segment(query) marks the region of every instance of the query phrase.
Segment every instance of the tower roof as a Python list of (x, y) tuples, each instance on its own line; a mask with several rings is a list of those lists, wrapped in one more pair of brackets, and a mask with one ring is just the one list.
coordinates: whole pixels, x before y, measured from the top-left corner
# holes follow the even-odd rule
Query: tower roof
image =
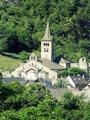
[(48, 40), (46, 41), (51, 40), (52, 40), (52, 37), (50, 32), (49, 21), (47, 21), (46, 29), (45, 32), (44, 36), (42, 40)]

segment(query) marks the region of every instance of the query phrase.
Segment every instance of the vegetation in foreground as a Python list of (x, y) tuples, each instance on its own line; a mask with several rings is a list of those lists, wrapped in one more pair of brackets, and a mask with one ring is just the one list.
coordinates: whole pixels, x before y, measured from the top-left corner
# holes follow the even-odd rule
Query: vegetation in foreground
[(83, 101), (83, 97), (76, 97), (74, 96), (70, 93), (66, 93), (63, 97), (60, 102), (59, 102), (53, 98), (52, 97), (48, 90), (43, 86), (39, 84), (32, 84), (27, 86), (25, 85), (21, 85), (17, 82), (13, 82), (15, 83), (7, 84), (0, 83), (0, 120), (90, 120), (90, 102), (86, 103)]

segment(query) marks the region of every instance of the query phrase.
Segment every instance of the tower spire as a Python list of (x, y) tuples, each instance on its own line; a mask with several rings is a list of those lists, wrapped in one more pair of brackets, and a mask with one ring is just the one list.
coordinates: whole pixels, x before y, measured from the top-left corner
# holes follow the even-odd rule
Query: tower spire
[(49, 21), (47, 21), (46, 29), (45, 32), (44, 36), (42, 40), (52, 40), (52, 37), (50, 32)]

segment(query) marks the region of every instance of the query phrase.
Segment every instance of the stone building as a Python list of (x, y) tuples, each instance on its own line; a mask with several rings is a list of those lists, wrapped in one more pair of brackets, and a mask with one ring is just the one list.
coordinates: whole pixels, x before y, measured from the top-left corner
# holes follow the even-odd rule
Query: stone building
[(66, 80), (68, 84), (69, 89), (70, 88), (74, 88), (81, 89), (81, 90), (85, 87), (87, 86), (88, 82), (84, 77), (78, 76), (68, 76), (66, 79)]
[[(88, 66), (87, 63), (86, 59), (87, 58), (84, 57), (80, 58), (78, 63), (71, 63), (71, 66), (69, 67), (74, 68), (76, 67), (86, 71)], [(90, 63), (89, 66), (90, 68)]]
[(41, 78), (45, 80), (49, 80), (53, 83), (51, 84), (55, 84), (56, 83), (58, 78), (58, 74), (57, 71), (60, 70), (64, 69), (67, 67), (65, 66), (64, 68), (64, 65), (61, 65), (55, 62), (54, 61), (54, 53), (53, 38), (50, 32), (49, 23), (48, 21), (47, 23), (45, 33), (43, 39), (41, 41), (41, 58), (36, 58), (38, 57), (34, 54), (36, 53), (32, 53), (28, 61), (17, 68), (11, 73), (13, 77), (18, 77), (23, 78), (27, 80), (34, 80), (34, 81)]
[(50, 59), (48, 60), (53, 61), (54, 59), (54, 52), (53, 48), (54, 50), (53, 43), (53, 38), (50, 33), (49, 24), (49, 22), (47, 22), (47, 24), (45, 34), (41, 42), (41, 58), (44, 59), (42, 58), (46, 59)]
[(55, 58), (54, 53), (53, 37), (52, 36), (50, 32), (49, 23), (48, 21), (47, 23), (45, 33), (43, 39), (41, 41), (41, 58), (36, 58), (38, 57), (34, 54), (36, 53), (32, 53), (29, 59), (26, 63), (24, 63), (14, 70), (10, 75), (13, 77), (24, 78), (26, 80), (34, 81), (38, 79), (48, 80), (52, 82), (52, 84), (55, 84), (57, 82), (58, 78), (58, 71), (69, 68), (70, 67), (78, 67), (82, 69), (86, 69), (87, 67), (87, 66), (85, 58), (81, 58), (79, 61), (79, 63), (71, 63), (63, 58), (58, 58), (60, 59)]

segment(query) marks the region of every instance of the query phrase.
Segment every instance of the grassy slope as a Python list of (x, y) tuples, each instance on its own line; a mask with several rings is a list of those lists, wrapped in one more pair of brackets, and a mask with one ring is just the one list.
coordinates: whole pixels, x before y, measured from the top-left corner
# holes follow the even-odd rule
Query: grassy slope
[(4, 70), (3, 71), (16, 69), (14, 68), (17, 67), (19, 63), (20, 63), (22, 62), (18, 59), (16, 59), (9, 57), (1, 55), (0, 56), (0, 71)]
[[(2, 52), (4, 53), (0, 53), (0, 71), (10, 71), (15, 69), (19, 64), (19, 63), (23, 63), (22, 62), (19, 58), (20, 58), (20, 55), (18, 54), (12, 53)], [(40, 57), (40, 51), (32, 51), (36, 53), (35, 54), (39, 57)], [(30, 53), (26, 53), (29, 54), (30, 56)]]

